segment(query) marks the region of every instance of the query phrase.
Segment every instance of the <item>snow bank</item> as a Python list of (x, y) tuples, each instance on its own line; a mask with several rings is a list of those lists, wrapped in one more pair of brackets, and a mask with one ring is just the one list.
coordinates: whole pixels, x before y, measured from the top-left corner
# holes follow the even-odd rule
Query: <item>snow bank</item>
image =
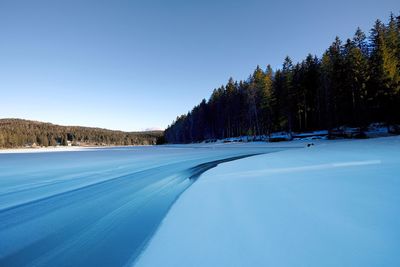
[(31, 148), (25, 148), (5, 149), (0, 149), (0, 154), (22, 153), (33, 153), (52, 152), (57, 152), (76, 151), (81, 151), (93, 148), (95, 147), (89, 147), (69, 146), (57, 146), (55, 147), (51, 147)]
[(318, 144), (307, 148), (262, 155), (223, 164), (201, 176), (197, 182), (184, 193), (172, 208), (163, 223), (138, 261), (135, 266), (333, 266), (400, 266), (400, 227), (400, 137), (388, 137), (384, 138)]

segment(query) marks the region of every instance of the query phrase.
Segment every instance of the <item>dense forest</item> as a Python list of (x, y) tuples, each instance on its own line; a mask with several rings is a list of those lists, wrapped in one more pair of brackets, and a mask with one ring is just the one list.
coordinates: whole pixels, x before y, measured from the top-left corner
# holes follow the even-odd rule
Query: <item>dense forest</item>
[(0, 148), (7, 148), (29, 146), (50, 146), (61, 145), (65, 146), (70, 145), (84, 146), (91, 145), (144, 145), (155, 144), (162, 135), (162, 131), (136, 132), (128, 132), (116, 131), (98, 128), (94, 128), (74, 126), (61, 126), (48, 123), (17, 119), (0, 119)]
[(330, 130), (340, 126), (347, 126), (365, 128), (370, 123), (377, 122), (395, 124), (400, 122), (400, 17), (392, 14), (387, 23), (376, 21), (368, 37), (359, 27), (356, 31), (354, 37), (343, 42), (337, 37), (321, 58), (309, 54), (302, 62), (294, 64), (289, 57), (285, 58), (282, 68), (275, 71), (269, 66), (264, 69), (257, 67), (246, 81), (235, 81), (231, 78), (226, 85), (214, 90), (208, 101), (204, 100), (187, 114), (179, 117), (165, 131), (166, 142), (175, 143), (197, 142), (207, 139), (222, 138), (246, 135), (267, 135), (275, 131), (299, 132), (323, 129)]

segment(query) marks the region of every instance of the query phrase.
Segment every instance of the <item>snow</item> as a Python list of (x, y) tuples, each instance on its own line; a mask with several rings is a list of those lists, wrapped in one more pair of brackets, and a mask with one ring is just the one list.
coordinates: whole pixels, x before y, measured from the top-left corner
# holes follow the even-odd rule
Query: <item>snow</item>
[(134, 261), (180, 194), (193, 184), (199, 174), (212, 167), (219, 161), (261, 153), (268, 153), (291, 148), (292, 144), (270, 147), (264, 144), (228, 144), (202, 145), (187, 146), (182, 145), (172, 146), (122, 147), (84, 149), (80, 151), (62, 151), (55, 153), (44, 153), (51, 150), (35, 150), (43, 153), (9, 153), (0, 154), (0, 266), (126, 266)]
[(366, 132), (366, 135), (369, 137), (375, 137), (382, 136), (390, 134), (389, 133), (387, 125), (386, 125), (382, 123), (374, 123), (370, 124)]
[(222, 164), (206, 172), (187, 190), (183, 193), (164, 219), (156, 233), (134, 266), (275, 266), (400, 266), (400, 204), (400, 137), (386, 137), (374, 139), (343, 141), (318, 141), (311, 147), (256, 156)]
[(324, 135), (328, 135), (328, 130), (320, 130), (318, 131), (305, 132), (299, 133), (298, 133), (293, 134), (297, 137), (306, 137), (313, 136)]
[(57, 152), (76, 151), (81, 151), (96, 148), (94, 147), (88, 147), (68, 146), (53, 146), (55, 147), (50, 147), (30, 148), (25, 148), (5, 149), (0, 149), (0, 154), (22, 153), (34, 153), (53, 152)]

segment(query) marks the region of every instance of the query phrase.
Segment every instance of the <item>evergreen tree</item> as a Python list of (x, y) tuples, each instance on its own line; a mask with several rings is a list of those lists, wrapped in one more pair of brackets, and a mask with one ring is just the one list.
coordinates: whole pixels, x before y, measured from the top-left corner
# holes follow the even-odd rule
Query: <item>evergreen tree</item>
[(286, 123), (285, 130), (291, 132), (293, 128), (293, 120), (294, 118), (293, 114), (295, 109), (295, 103), (294, 101), (296, 96), (295, 95), (293, 84), (293, 66), (292, 61), (288, 55), (284, 61), (282, 69), (282, 91), (283, 101), (287, 103), (281, 107), (283, 112), (286, 118)]
[(344, 62), (341, 49), (341, 41), (337, 36), (335, 40), (325, 53), (323, 56), (321, 66), (322, 75), (325, 98), (325, 102), (327, 110), (327, 127), (330, 129), (337, 125), (340, 125), (346, 122), (347, 102), (346, 95), (347, 97), (347, 91), (345, 85), (343, 84), (345, 76), (344, 66)]
[(369, 50), (367, 40), (367, 38), (364, 32), (358, 27), (354, 35), (353, 40), (354, 45), (360, 50), (364, 57), (368, 57), (369, 55)]
[(349, 120), (350, 125), (359, 126), (365, 126), (366, 121), (365, 114), (367, 110), (365, 109), (366, 105), (367, 91), (367, 85), (369, 77), (368, 70), (368, 60), (362, 50), (364, 46), (360, 46), (358, 42), (347, 40), (345, 47), (344, 57), (345, 55), (344, 64), (346, 78), (344, 83), (345, 87), (350, 89), (347, 102), (348, 102), (347, 116)]
[(390, 48), (391, 44), (388, 45), (387, 30), (385, 26), (381, 21), (377, 20), (371, 32), (371, 55), (369, 64), (371, 69), (371, 76), (368, 96), (370, 112), (376, 115), (372, 118), (377, 121), (391, 121), (392, 119), (394, 107), (393, 97), (396, 93), (398, 88), (398, 69), (397, 62), (394, 55), (393, 49)]
[(262, 78), (259, 82), (260, 92), (259, 96), (260, 100), (260, 106), (262, 126), (262, 132), (269, 134), (272, 130), (272, 103), (274, 102), (272, 89), (273, 83), (273, 71), (270, 65), (268, 65)]

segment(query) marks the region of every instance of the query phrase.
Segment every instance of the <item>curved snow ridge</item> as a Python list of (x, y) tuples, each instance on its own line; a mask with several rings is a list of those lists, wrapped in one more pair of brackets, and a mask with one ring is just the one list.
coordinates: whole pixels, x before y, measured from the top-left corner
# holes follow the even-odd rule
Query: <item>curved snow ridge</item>
[[(0, 212), (0, 266), (122, 266), (133, 263), (157, 228), (177, 198), (203, 173), (221, 163), (256, 155), (255, 153), (247, 154), (240, 153), (240, 156), (219, 156), (210, 161), (205, 160), (189, 161), (183, 164), (169, 164), (104, 180), (96, 183), (53, 194), (37, 199), (32, 199), (25, 189), (26, 199), (22, 199), (20, 204), (3, 208)], [(6, 197), (12, 197), (12, 193), (7, 193)]]
[(255, 153), (253, 154), (248, 154), (239, 156), (231, 157), (219, 160), (212, 161), (200, 164), (196, 166), (189, 169), (190, 174), (189, 179), (196, 179), (202, 175), (200, 174), (202, 174), (207, 171), (218, 166), (219, 164), (237, 160), (246, 158), (258, 155), (261, 155), (265, 153)]

